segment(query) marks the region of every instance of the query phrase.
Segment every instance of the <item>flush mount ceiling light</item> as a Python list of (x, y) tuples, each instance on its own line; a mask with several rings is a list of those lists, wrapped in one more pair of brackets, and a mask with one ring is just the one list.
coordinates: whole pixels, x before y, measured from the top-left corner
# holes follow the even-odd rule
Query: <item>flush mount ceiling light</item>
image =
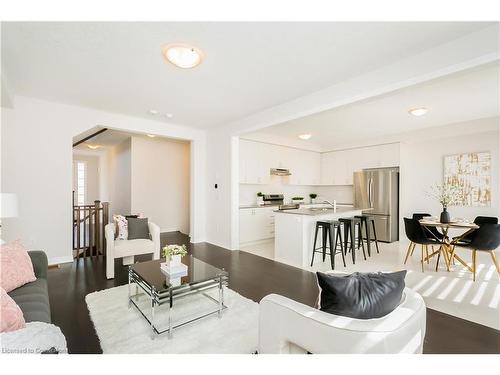
[(153, 109), (150, 109), (149, 112), (151, 115), (157, 115), (158, 113), (158, 111)]
[(307, 140), (311, 138), (313, 136), (310, 134), (302, 134), (298, 136), (299, 138), (303, 140)]
[(170, 113), (166, 113), (165, 116), (165, 117), (170, 118), (174, 117), (172, 116), (174, 115)]
[(417, 108), (411, 109), (407, 112), (410, 113), (412, 115), (417, 116), (417, 117), (425, 115), (428, 111), (426, 108), (422, 107), (421, 108)]
[(147, 134), (147, 136), (151, 138), (155, 138), (157, 136), (152, 134)]
[(88, 148), (94, 150), (99, 148), (101, 146), (97, 145), (89, 145), (91, 144), (87, 145)]
[(185, 44), (175, 43), (173, 44), (168, 44), (162, 47), (162, 54), (167, 61), (180, 68), (186, 69), (193, 68), (200, 64), (203, 58), (203, 54), (198, 48)]

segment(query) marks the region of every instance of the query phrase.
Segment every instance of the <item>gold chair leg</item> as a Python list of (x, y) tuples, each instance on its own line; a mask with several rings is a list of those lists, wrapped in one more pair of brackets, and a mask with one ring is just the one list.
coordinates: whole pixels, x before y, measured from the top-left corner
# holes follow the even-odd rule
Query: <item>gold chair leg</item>
[(407, 252), (405, 257), (404, 264), (406, 264), (408, 259), (410, 255), (411, 252), (412, 254), (412, 250), (414, 243), (412, 242), (410, 242)]
[(500, 275), (500, 268), (495, 255), (494, 251), (490, 251), (490, 255), (493, 261), (493, 262), (495, 265), (498, 275)]
[(473, 277), (473, 281), (475, 281), (476, 275), (476, 259), (477, 253), (476, 255), (476, 250), (473, 250), (472, 257), (472, 263)]
[(423, 273), (424, 271), (424, 245), (421, 245), (421, 269)]
[(426, 245), (426, 254), (427, 264), (429, 264), (429, 254), (428, 245)]

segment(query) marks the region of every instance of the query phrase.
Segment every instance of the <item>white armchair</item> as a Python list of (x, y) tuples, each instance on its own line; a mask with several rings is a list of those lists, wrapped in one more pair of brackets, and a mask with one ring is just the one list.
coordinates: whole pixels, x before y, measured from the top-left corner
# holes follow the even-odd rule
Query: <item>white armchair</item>
[(153, 254), (153, 259), (160, 259), (160, 228), (155, 224), (149, 221), (149, 231), (152, 239), (115, 240), (115, 223), (110, 223), (105, 226), (106, 247), (106, 275), (108, 279), (114, 278), (114, 260), (117, 258), (123, 258), (123, 265), (129, 265), (134, 263), (134, 256), (144, 254)]
[(381, 318), (365, 320), (333, 315), (305, 305), (282, 296), (272, 294), (263, 298), (260, 303), (259, 330), (259, 353), (267, 354), (288, 353), (317, 353), (321, 354), (362, 353), (422, 353), (423, 343), (426, 327), (426, 307), (421, 296), (409, 288), (405, 288), (401, 304), (394, 311)]

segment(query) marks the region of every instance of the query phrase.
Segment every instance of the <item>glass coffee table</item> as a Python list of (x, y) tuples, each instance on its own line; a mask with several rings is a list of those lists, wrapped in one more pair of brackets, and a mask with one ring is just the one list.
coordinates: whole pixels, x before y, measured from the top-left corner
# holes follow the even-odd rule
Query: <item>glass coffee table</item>
[[(128, 295), (129, 308), (134, 305), (151, 326), (151, 338), (166, 332), (172, 338), (172, 330), (184, 325), (216, 313), (221, 319), (223, 310), (227, 308), (224, 304), (224, 287), (228, 287), (229, 275), (224, 269), (219, 269), (190, 255), (183, 257), (182, 261), (187, 267), (187, 274), (180, 277), (171, 277), (159, 267), (166, 259), (155, 260), (139, 263), (129, 266)], [(172, 313), (177, 300), (200, 294), (204, 296), (216, 306), (204, 310), (193, 316), (173, 322)], [(155, 309), (166, 304), (166, 316), (159, 316), (155, 318)], [(165, 317), (167, 321), (166, 328), (160, 328), (160, 320), (165, 321)], [(218, 291), (215, 297), (206, 293), (214, 289)], [(132, 288), (135, 283), (135, 294), (132, 294)], [(143, 303), (139, 303), (141, 298)]]

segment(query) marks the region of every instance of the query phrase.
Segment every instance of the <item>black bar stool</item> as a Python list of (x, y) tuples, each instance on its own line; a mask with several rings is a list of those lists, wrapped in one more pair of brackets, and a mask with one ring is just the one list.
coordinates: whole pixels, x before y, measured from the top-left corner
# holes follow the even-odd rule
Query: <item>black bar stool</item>
[[(355, 218), (359, 218), (361, 221), (361, 228), (365, 227), (365, 233), (366, 237), (367, 247), (368, 256), (371, 256), (371, 242), (375, 242), (377, 253), (379, 253), (378, 241), (377, 238), (375, 226), (375, 222), (373, 216), (365, 214), (361, 215), (355, 216)], [(373, 230), (373, 240), (372, 237), (370, 231)]]
[[(354, 265), (355, 263), (355, 250), (361, 247), (363, 251), (363, 256), (366, 261), (366, 255), (362, 238), (361, 225), (361, 219), (353, 217), (347, 218), (340, 218), (339, 221), (343, 226), (344, 234), (344, 248), (346, 255), (349, 243), (349, 248), (352, 254), (352, 259)], [(356, 238), (356, 230), (357, 228), (358, 237)], [(357, 238), (357, 247), (356, 244), (356, 240)]]
[[(335, 220), (325, 220), (321, 221), (317, 221), (316, 223), (312, 257), (311, 266), (313, 266), (315, 252), (322, 253), (322, 258), (324, 263), (327, 254), (326, 249), (328, 248), (330, 253), (331, 267), (335, 270), (335, 256), (337, 253), (337, 248), (340, 244), (340, 252), (342, 256), (344, 267), (346, 267), (344, 249), (342, 242), (342, 237), (340, 227), (340, 222)], [(316, 247), (318, 232), (321, 227), (322, 233), (322, 246), (317, 248)], [(335, 235), (332, 233), (336, 231)], [(317, 250), (321, 249), (321, 251)]]

